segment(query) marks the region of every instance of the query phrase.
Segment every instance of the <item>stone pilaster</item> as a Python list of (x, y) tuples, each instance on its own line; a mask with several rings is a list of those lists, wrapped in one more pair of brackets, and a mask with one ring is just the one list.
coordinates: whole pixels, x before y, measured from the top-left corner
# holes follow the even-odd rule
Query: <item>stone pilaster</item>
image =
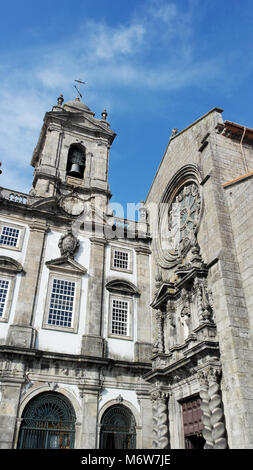
[(21, 281), (17, 302), (16, 311), (13, 324), (9, 328), (7, 340), (7, 345), (30, 348), (28, 347), (34, 347), (36, 336), (36, 332), (32, 326), (33, 318), (33, 309), (37, 291), (41, 260), (43, 251), (45, 235), (47, 228), (46, 222), (34, 220), (30, 226), (30, 234), (26, 253), (26, 257), (24, 267), (25, 274)]
[(105, 246), (106, 240), (99, 238), (91, 238), (90, 264), (89, 273), (87, 311), (85, 330), (85, 334), (82, 339), (82, 354), (84, 355), (102, 357), (104, 353), (104, 340), (101, 335), (102, 309), (103, 298), (104, 278)]
[(82, 405), (83, 417), (82, 422), (81, 445), (81, 449), (96, 449), (98, 445), (97, 444), (97, 424), (98, 406), (98, 402), (99, 390), (88, 390), (84, 389), (81, 391)]
[(150, 267), (149, 258), (151, 251), (145, 246), (141, 246), (136, 248), (137, 272), (137, 284), (138, 288), (141, 293), (140, 297), (138, 299), (137, 338), (137, 344), (135, 356), (135, 359), (142, 363), (151, 360), (151, 322), (150, 299), (149, 281), (150, 279)]
[(137, 391), (137, 395), (138, 401), (140, 407), (140, 411), (142, 431), (142, 443), (141, 448), (144, 449), (150, 449), (152, 446), (152, 436), (150, 432), (152, 428), (152, 404), (150, 400), (150, 396), (148, 392), (143, 391)]
[(0, 449), (11, 449), (14, 445), (14, 436), (16, 425), (17, 412), (19, 404), (21, 388), (24, 381), (24, 369), (22, 364), (14, 361), (6, 359), (0, 365)]

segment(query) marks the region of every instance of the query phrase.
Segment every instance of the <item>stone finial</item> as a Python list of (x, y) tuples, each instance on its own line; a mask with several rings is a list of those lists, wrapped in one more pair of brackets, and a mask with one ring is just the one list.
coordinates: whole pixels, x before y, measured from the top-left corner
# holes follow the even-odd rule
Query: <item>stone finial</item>
[(172, 130), (171, 137), (170, 138), (174, 137), (178, 132), (178, 129), (177, 128), (173, 128)]
[(142, 199), (141, 204), (141, 205), (139, 209), (140, 218), (141, 220), (146, 221), (147, 217), (147, 210), (144, 205), (144, 201)]
[(122, 398), (121, 394), (119, 394), (116, 399), (117, 403), (122, 403), (123, 401), (123, 396)]
[(57, 98), (57, 102), (58, 106), (62, 106), (62, 105), (64, 101), (63, 94), (59, 94), (61, 95)]
[(107, 111), (106, 110), (105, 108), (104, 110), (101, 114), (102, 118), (102, 120), (106, 120), (108, 115)]

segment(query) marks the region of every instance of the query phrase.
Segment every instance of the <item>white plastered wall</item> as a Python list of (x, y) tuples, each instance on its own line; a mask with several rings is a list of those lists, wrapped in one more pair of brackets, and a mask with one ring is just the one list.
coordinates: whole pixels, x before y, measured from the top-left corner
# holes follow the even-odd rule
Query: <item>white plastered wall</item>
[[(24, 236), (21, 248), (20, 250), (16, 250), (5, 247), (0, 247), (0, 255), (5, 256), (12, 258), (17, 261), (23, 266), (25, 261), (26, 253), (30, 232), (29, 226), (15, 219), (11, 219), (3, 217), (1, 217), (1, 222), (8, 224), (14, 224), (18, 226), (22, 229), (24, 229)], [(17, 274), (15, 280), (14, 289), (12, 297), (8, 322), (0, 322), (0, 344), (5, 343), (7, 336), (9, 325), (13, 323), (18, 295), (22, 274)]]
[[(136, 254), (134, 249), (129, 245), (118, 244), (112, 241), (111, 244), (106, 246), (105, 253), (105, 283), (112, 279), (122, 279), (130, 282), (137, 286), (136, 265)], [(110, 293), (106, 288), (104, 289), (103, 310), (103, 336), (107, 339), (108, 353), (110, 358), (133, 361), (134, 359), (134, 342), (136, 341), (137, 333), (137, 302), (135, 296), (133, 296), (133, 309), (132, 340), (108, 337), (109, 319), (109, 299)], [(125, 250), (123, 249), (132, 250), (133, 262), (133, 273), (126, 273), (122, 271), (111, 269), (111, 246), (115, 247), (116, 246), (120, 249)]]
[[(37, 341), (36, 347), (43, 350), (52, 351), (69, 354), (80, 354), (81, 350), (81, 344), (82, 336), (84, 333), (88, 283), (88, 274), (81, 275), (81, 290), (80, 303), (77, 315), (79, 316), (77, 333), (69, 332), (66, 327), (66, 331), (59, 331), (50, 329), (42, 328), (48, 289), (48, 283), (50, 271), (45, 264), (48, 261), (60, 257), (60, 252), (58, 246), (59, 241), (63, 233), (50, 231), (46, 236), (46, 241), (44, 258), (43, 263), (42, 273), (39, 285), (39, 292), (34, 323), (34, 327), (38, 330)], [(80, 247), (74, 259), (89, 271), (90, 242), (89, 240), (79, 235)]]

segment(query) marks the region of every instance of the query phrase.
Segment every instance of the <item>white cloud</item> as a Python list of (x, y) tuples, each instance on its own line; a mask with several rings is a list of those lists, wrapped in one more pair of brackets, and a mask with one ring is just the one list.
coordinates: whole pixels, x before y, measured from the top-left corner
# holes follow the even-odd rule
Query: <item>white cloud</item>
[[(35, 48), (31, 45), (27, 54), (28, 59), (19, 68), (11, 61), (0, 64), (2, 75), (3, 85), (0, 90), (0, 100), (2, 111), (0, 118), (0, 158), (6, 171), (1, 177), (1, 182), (5, 181), (3, 175), (8, 183), (16, 179), (18, 167), (24, 168), (29, 164), (42, 122), (44, 112), (48, 110), (48, 103), (54, 104), (59, 93), (69, 94), (69, 100), (73, 97), (73, 79), (81, 77), (88, 83), (89, 97), (96, 105), (100, 91), (106, 97), (105, 101), (113, 107), (116, 101), (118, 110), (125, 107), (119, 104), (119, 94), (114, 94), (114, 86), (121, 87), (121, 98), (128, 106), (128, 97), (124, 95), (124, 91), (134, 90), (171, 91), (191, 86), (201, 86), (221, 77), (226, 66), (225, 62), (221, 62), (217, 56), (207, 57), (199, 55), (198, 44), (194, 35), (196, 0), (190, 2), (184, 10), (181, 3), (158, 0), (151, 0), (143, 3), (143, 9), (136, 10), (131, 21), (112, 26), (103, 21), (96, 21), (89, 19), (76, 27), (75, 31), (66, 32), (66, 39)], [(19, 184), (24, 183), (23, 174)]]

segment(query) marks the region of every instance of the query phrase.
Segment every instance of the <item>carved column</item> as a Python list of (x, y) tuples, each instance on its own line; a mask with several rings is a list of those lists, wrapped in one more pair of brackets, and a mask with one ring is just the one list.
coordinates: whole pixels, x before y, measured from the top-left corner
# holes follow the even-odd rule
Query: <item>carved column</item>
[(30, 234), (27, 247), (24, 268), (25, 274), (21, 281), (20, 286), (14, 320), (14, 324), (10, 325), (7, 340), (7, 345), (22, 347), (34, 347), (35, 339), (35, 331), (32, 325), (34, 304), (37, 292), (37, 286), (44, 244), (45, 235), (47, 229), (46, 222), (35, 220), (30, 227)]
[(159, 402), (158, 407), (158, 426), (159, 448), (161, 449), (165, 449), (169, 448), (169, 429), (168, 408), (168, 393), (166, 392), (160, 392)]
[(151, 394), (152, 408), (152, 424), (153, 422), (152, 429), (152, 437), (153, 435), (152, 447), (153, 449), (157, 449), (158, 447), (158, 392), (154, 392)]
[(169, 448), (169, 428), (168, 405), (168, 392), (158, 390), (153, 392), (151, 396), (153, 413), (153, 439), (152, 448), (164, 449)]
[(226, 432), (224, 422), (224, 415), (222, 407), (222, 403), (220, 385), (220, 380), (221, 372), (219, 368), (210, 367), (209, 368), (199, 373), (200, 389), (200, 396), (202, 400), (201, 408), (203, 412), (203, 420), (204, 428), (203, 435), (206, 441), (205, 448), (208, 449), (223, 449), (227, 448)]

